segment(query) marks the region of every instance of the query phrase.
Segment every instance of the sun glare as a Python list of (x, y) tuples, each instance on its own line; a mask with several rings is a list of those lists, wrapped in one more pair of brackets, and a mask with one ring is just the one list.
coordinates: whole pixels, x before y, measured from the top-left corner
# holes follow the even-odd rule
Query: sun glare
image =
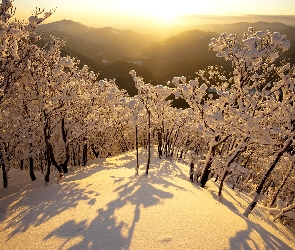
[(176, 16), (172, 14), (168, 13), (162, 13), (159, 15), (155, 15), (152, 17), (154, 21), (160, 24), (166, 25), (173, 24), (176, 22)]

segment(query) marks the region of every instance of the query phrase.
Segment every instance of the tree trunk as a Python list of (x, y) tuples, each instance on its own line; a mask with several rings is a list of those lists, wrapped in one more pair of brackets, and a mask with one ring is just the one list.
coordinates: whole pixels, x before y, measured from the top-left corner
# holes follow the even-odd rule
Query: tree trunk
[(277, 198), (277, 197), (285, 184), (291, 173), (293, 169), (293, 162), (291, 162), (291, 165), (286, 175), (281, 184), (277, 190), (270, 203), (270, 207), (273, 206)]
[(193, 173), (194, 169), (194, 164), (192, 161), (190, 164), (190, 179), (192, 183), (194, 181), (194, 177)]
[(159, 157), (161, 160), (162, 154), (162, 134), (159, 130), (157, 136), (158, 134), (158, 151)]
[(78, 146), (78, 151), (77, 156), (78, 154), (77, 160), (78, 158), (77, 162), (79, 167), (81, 164), (81, 156), (80, 158), (81, 151), (81, 147), (79, 143)]
[(73, 157), (72, 155), (73, 159), (73, 163), (75, 167), (77, 165), (76, 162), (76, 156), (75, 152), (74, 145), (72, 145), (72, 151)]
[(5, 163), (3, 162), (2, 161), (2, 165), (3, 179), (3, 187), (6, 188), (8, 187), (8, 179), (6, 169)]
[(36, 177), (34, 173), (34, 170), (33, 157), (30, 157), (29, 160), (29, 169), (31, 180), (34, 181), (36, 180)]
[(138, 127), (136, 123), (135, 129), (135, 133), (136, 149), (136, 164), (135, 171), (136, 169), (136, 174), (138, 174), (139, 166), (139, 156), (138, 141)]
[[(46, 157), (48, 157), (47, 162), (47, 168), (45, 178), (45, 183), (50, 183), (49, 182), (50, 176), (50, 169), (51, 163), (49, 155)], [(48, 184), (44, 184), (46, 185)]]
[(85, 166), (87, 162), (87, 145), (86, 141), (87, 139), (85, 136), (83, 139), (84, 144), (83, 145), (83, 150), (82, 161), (82, 165)]
[(151, 124), (151, 114), (150, 110), (146, 107), (148, 114), (148, 158), (146, 170), (146, 174), (148, 174), (149, 169), (150, 165), (151, 153), (151, 132), (150, 134), (151, 130), (150, 132)]
[(65, 127), (65, 120), (66, 119), (62, 118), (62, 136), (65, 146), (65, 150), (66, 158), (65, 160), (61, 165), (62, 168), (64, 173), (68, 173), (68, 168), (67, 166), (70, 159), (69, 148), (69, 144), (67, 142), (67, 131)]
[(96, 151), (94, 147), (94, 144), (91, 145), (91, 149), (92, 153), (96, 156), (94, 157), (97, 158), (99, 157), (99, 152)]
[(20, 169), (23, 170), (24, 163), (22, 159), (20, 162)]
[(228, 172), (227, 168), (223, 173), (223, 175), (222, 175), (219, 187), (218, 196), (221, 197), (223, 185), (224, 183), (224, 181), (229, 172)]
[[(55, 158), (52, 146), (50, 142), (50, 135), (49, 120), (45, 111), (43, 111), (44, 115), (45, 124), (43, 132), (44, 134), (44, 136), (46, 148), (48, 160), (48, 162), (50, 158), (50, 162), (52, 162), (59, 172), (60, 173), (62, 173), (62, 169), (61, 168), (56, 161)], [(49, 175), (47, 172), (48, 176), (48, 182), (49, 180)], [(45, 181), (47, 182), (46, 179)]]
[(222, 193), (222, 190), (225, 179), (229, 172), (228, 170), (232, 162), (237, 158), (240, 153), (245, 151), (247, 147), (242, 145), (239, 145), (235, 150), (228, 158), (226, 163), (223, 175), (222, 175), (220, 183), (219, 188), (218, 196), (220, 197)]
[(219, 140), (218, 141), (219, 137), (218, 135), (215, 139), (211, 140), (209, 147), (209, 150), (206, 157), (205, 165), (200, 178), (200, 183), (202, 188), (204, 188), (205, 185), (209, 178), (209, 175), (211, 171), (210, 169), (212, 164), (212, 156), (214, 156), (215, 152), (215, 150), (218, 146), (219, 145), (224, 142), (229, 138), (229, 135), (224, 138)]
[(277, 154), (274, 160), (265, 174), (261, 180), (259, 184), (256, 189), (253, 200), (252, 201), (246, 209), (244, 213), (242, 214), (246, 217), (248, 217), (251, 212), (255, 207), (258, 201), (260, 195), (263, 189), (263, 187), (268, 177), (275, 167), (276, 165), (279, 161), (282, 156), (289, 148), (292, 143), (294, 135), (285, 142), (284, 146)]
[(209, 161), (206, 166), (206, 168), (204, 172), (203, 173), (202, 177), (200, 181), (201, 187), (204, 188), (205, 186), (205, 185), (209, 179), (209, 176), (211, 172), (211, 168), (210, 170), (212, 163), (212, 161)]

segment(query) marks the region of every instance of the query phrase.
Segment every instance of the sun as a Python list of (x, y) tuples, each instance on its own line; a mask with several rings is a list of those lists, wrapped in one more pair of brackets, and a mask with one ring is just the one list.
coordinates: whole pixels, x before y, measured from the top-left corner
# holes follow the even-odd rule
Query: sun
[(127, 0), (122, 2), (121, 0), (120, 5), (116, 5), (117, 10), (119, 9), (120, 11), (124, 10), (124, 13), (131, 17), (137, 17), (145, 19), (146, 18), (150, 20), (154, 23), (163, 24), (173, 24), (177, 21), (177, 17), (183, 13), (183, 9), (178, 4), (174, 4), (167, 0), (160, 1), (158, 0), (141, 1), (135, 0)]
[(153, 17), (156, 22), (166, 25), (174, 24), (175, 23), (177, 18), (176, 17), (174, 14), (169, 13), (165, 12), (167, 13), (162, 13)]

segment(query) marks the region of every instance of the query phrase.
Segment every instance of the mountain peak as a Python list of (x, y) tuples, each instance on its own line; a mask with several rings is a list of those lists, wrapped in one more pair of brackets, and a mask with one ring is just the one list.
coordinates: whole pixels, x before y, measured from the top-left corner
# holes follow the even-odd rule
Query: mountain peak
[(51, 23), (39, 25), (37, 29), (39, 30), (46, 31), (61, 31), (71, 35), (80, 35), (88, 31), (90, 28), (87, 26), (78, 22), (73, 21), (64, 19), (65, 20), (56, 21)]

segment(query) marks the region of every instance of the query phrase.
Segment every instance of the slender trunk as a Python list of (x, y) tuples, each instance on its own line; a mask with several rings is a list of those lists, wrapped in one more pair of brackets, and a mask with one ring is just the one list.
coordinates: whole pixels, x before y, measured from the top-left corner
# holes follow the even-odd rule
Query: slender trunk
[(222, 193), (222, 189), (223, 187), (224, 181), (229, 172), (228, 170), (231, 164), (237, 157), (240, 153), (245, 151), (246, 149), (246, 145), (245, 147), (242, 143), (241, 145), (239, 145), (229, 157), (225, 166), (223, 175), (222, 175), (220, 183), (219, 188), (218, 196), (220, 197)]
[(226, 171), (224, 171), (222, 176), (221, 179), (219, 187), (218, 196), (221, 197), (223, 185), (224, 183), (224, 181), (226, 177), (229, 173), (227, 169), (224, 170)]
[[(2, 162), (1, 166), (2, 164), (3, 179), (3, 187), (6, 188), (8, 187), (8, 179), (6, 169), (5, 163), (3, 162)], [(0, 159), (1, 161), (2, 156), (1, 152), (0, 155), (1, 158)]]
[(61, 165), (61, 167), (64, 173), (68, 173), (68, 168), (67, 166), (70, 159), (69, 148), (69, 144), (67, 142), (67, 131), (65, 127), (65, 120), (66, 119), (62, 118), (62, 136), (65, 146), (65, 155), (66, 159), (65, 160)]
[(97, 158), (99, 157), (99, 152), (96, 151), (93, 144), (92, 146), (91, 144), (91, 149), (92, 153), (96, 156), (94, 157)]
[(267, 185), (264, 185), (261, 193), (263, 194), (268, 193), (268, 191), (270, 187), (274, 187), (274, 182), (275, 181), (271, 180), (267, 183), (267, 181), (264, 183)]
[(78, 154), (77, 152), (78, 158), (78, 162), (77, 162), (80, 167), (81, 164), (81, 159), (80, 155), (81, 151), (81, 147), (79, 143), (78, 146)]
[(50, 160), (56, 168), (61, 175), (63, 172), (61, 167), (57, 162), (55, 159), (54, 153), (53, 150), (52, 146), (49, 142), (49, 150)]
[(29, 165), (29, 170), (30, 176), (32, 181), (35, 181), (36, 179), (36, 177), (34, 173), (34, 164), (33, 157), (31, 156), (33, 148), (32, 147), (32, 143), (30, 143), (30, 150)]
[(22, 159), (20, 162), (20, 169), (23, 170), (24, 163)]
[(136, 164), (135, 171), (136, 169), (136, 174), (138, 174), (139, 166), (139, 157), (138, 142), (138, 127), (136, 123), (135, 130), (135, 134), (136, 150)]
[(160, 131), (158, 131), (158, 151), (159, 157), (161, 160), (162, 154), (162, 135)]
[(49, 152), (47, 152), (47, 168), (45, 177), (45, 185), (47, 185), (46, 183), (49, 183), (50, 175), (50, 171), (51, 163), (50, 159)]
[(193, 173), (194, 169), (194, 164), (192, 161), (190, 164), (190, 179), (192, 183), (194, 181), (194, 177)]
[(72, 149), (73, 159), (73, 163), (75, 167), (76, 165), (76, 156), (75, 152), (74, 145), (72, 145)]
[(242, 214), (246, 217), (248, 217), (251, 212), (255, 207), (258, 201), (258, 199), (263, 189), (263, 187), (268, 177), (275, 167), (284, 153), (288, 150), (293, 141), (294, 136), (292, 136), (285, 142), (284, 146), (277, 154), (274, 160), (265, 174), (261, 180), (259, 184), (256, 189), (256, 191), (254, 197), (252, 201), (246, 209), (244, 213)]
[(33, 157), (30, 157), (29, 160), (29, 169), (31, 180), (34, 181), (36, 180), (36, 177), (34, 173), (34, 168)]
[(182, 159), (183, 157), (184, 150), (181, 150), (179, 157), (179, 159)]
[(83, 150), (82, 161), (82, 165), (85, 166), (87, 162), (87, 141), (86, 143), (87, 138), (85, 136), (83, 139), (84, 144), (83, 145)]
[(39, 157), (40, 167), (42, 174), (44, 173), (43, 160), (42, 154), (40, 151)]
[(206, 158), (204, 166), (200, 179), (200, 183), (202, 188), (204, 188), (205, 185), (209, 178), (209, 175), (211, 171), (212, 160), (212, 156), (214, 156), (215, 150), (218, 146), (219, 145), (224, 142), (230, 137), (228, 136), (227, 135), (224, 139), (220, 139), (218, 142), (219, 136), (216, 137), (216, 138), (210, 141), (209, 148)]
[(151, 114), (150, 110), (146, 107), (148, 114), (148, 158), (146, 170), (146, 174), (148, 174), (149, 169), (150, 165), (151, 153), (151, 132), (150, 134), (151, 130), (150, 132), (151, 124)]
[[(58, 163), (56, 162), (52, 146), (50, 142), (50, 135), (49, 120), (45, 111), (42, 112), (44, 113), (45, 125), (43, 130), (45, 142), (47, 154), (48, 160), (49, 158), (51, 163), (52, 162), (59, 172), (61, 174), (62, 174), (62, 170)], [(48, 175), (48, 179), (49, 181), (49, 177)], [(47, 182), (46, 179), (45, 181)]]
[(281, 184), (278, 188), (270, 203), (270, 207), (273, 206), (277, 198), (277, 197), (285, 184), (291, 173), (293, 169), (293, 163), (292, 161), (289, 169), (286, 175)]

